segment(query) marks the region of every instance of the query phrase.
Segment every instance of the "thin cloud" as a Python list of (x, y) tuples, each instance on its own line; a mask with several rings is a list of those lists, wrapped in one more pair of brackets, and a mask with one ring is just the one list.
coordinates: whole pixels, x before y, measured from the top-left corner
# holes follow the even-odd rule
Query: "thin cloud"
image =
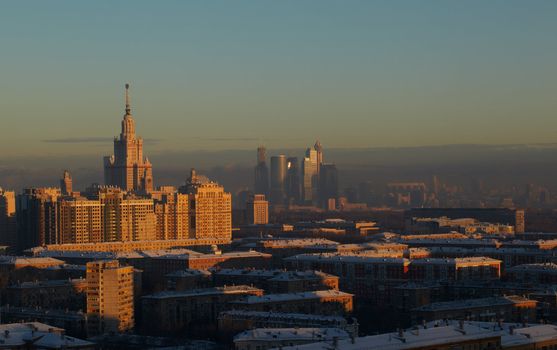
[(257, 141), (261, 140), (259, 138), (247, 137), (206, 137), (208, 138), (202, 137), (194, 137), (194, 138), (199, 140), (214, 141), (230, 142), (243, 141)]
[[(113, 138), (105, 137), (79, 137), (75, 138), (68, 138), (48, 139), (44, 139), (40, 142), (47, 143), (71, 144), (84, 143), (108, 143), (113, 141)], [(161, 139), (153, 139), (149, 138), (144, 140), (145, 144), (156, 144), (161, 142)]]

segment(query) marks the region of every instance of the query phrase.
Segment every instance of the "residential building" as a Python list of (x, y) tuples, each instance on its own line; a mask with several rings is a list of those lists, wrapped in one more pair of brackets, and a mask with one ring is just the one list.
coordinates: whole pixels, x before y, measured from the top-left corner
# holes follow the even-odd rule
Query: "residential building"
[(133, 276), (134, 270), (132, 266), (120, 266), (118, 261), (113, 260), (111, 261), (97, 261), (87, 263), (87, 307), (89, 335), (102, 334), (112, 332), (118, 333), (125, 332), (132, 330), (134, 326), (134, 281)]
[(264, 195), (260, 194), (254, 194), (248, 201), (246, 205), (246, 218), (248, 224), (257, 225), (263, 225), (268, 224), (269, 220), (269, 204)]

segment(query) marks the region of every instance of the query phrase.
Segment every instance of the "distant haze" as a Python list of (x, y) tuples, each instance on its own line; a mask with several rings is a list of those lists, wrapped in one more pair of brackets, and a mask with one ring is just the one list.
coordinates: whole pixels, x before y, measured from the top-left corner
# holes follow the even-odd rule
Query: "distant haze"
[[(341, 186), (355, 186), (360, 182), (368, 180), (379, 185), (389, 181), (429, 181), (432, 175), (437, 175), (444, 181), (467, 185), (473, 180), (482, 180), (491, 185), (520, 185), (534, 183), (553, 189), (557, 189), (557, 145), (552, 144), (544, 145), (455, 145), (401, 148), (335, 149), (325, 148), (325, 162), (335, 162), (339, 169)], [(227, 190), (233, 192), (252, 187), (256, 150), (206, 151), (149, 153), (148, 147), (146, 151), (153, 164), (155, 185), (181, 185), (188, 176), (190, 168), (194, 167), (224, 185)], [(58, 186), (58, 180), (65, 168), (71, 171), (76, 189), (83, 189), (92, 182), (102, 183), (102, 153), (94, 155), (63, 157), (59, 156), (37, 157), (0, 157), (0, 186), (19, 190), (24, 187), (39, 186)], [(279, 154), (302, 157), (304, 149), (276, 150), (268, 149), (268, 156)]]

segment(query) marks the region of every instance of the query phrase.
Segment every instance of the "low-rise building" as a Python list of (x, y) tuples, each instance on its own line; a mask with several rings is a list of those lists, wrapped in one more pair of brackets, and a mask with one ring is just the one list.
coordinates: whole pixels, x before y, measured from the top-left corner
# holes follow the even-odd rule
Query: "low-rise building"
[(418, 324), (423, 321), (429, 321), (441, 319), (463, 319), (481, 321), (503, 320), (506, 322), (522, 322), (525, 320), (536, 320), (536, 309), (538, 302), (530, 299), (514, 295), (516, 296), (506, 296), (439, 302), (426, 305), (411, 310), (411, 318), (414, 324)]
[(490, 258), (482, 257), (469, 257), (465, 258), (438, 258), (416, 259), (411, 261), (409, 271), (409, 275), (410, 279), (415, 280), (448, 281), (455, 281), (462, 280), (466, 281), (473, 280), (496, 280), (500, 278), (501, 274), (500, 269), (501, 261)]
[(274, 294), (270, 294), (257, 296), (248, 296), (238, 300), (230, 302), (231, 308), (241, 310), (256, 311), (317, 314), (324, 315), (345, 315), (350, 314), (353, 310), (353, 295), (348, 293), (334, 290), (323, 290), (298, 293)]
[(173, 291), (183, 291), (196, 289), (207, 288), (211, 287), (213, 283), (212, 280), (212, 274), (206, 270), (188, 269), (179, 270), (165, 275), (166, 283), (166, 290)]
[(45, 324), (37, 322), (31, 322), (27, 323), (22, 323), (0, 324), (0, 349), (9, 349), (13, 350), (18, 349), (32, 350), (37, 349), (90, 349), (92, 350), (96, 348), (95, 344), (91, 342), (65, 335), (63, 329), (58, 328)]
[(230, 309), (229, 302), (239, 299), (243, 296), (248, 295), (261, 296), (264, 290), (248, 286), (230, 286), (184, 291), (165, 291), (141, 297), (142, 319), (143, 331), (148, 334), (176, 334), (186, 332), (190, 333), (196, 330), (203, 331), (210, 331), (216, 329), (217, 318), (219, 313)]
[(507, 269), (505, 274), (507, 280), (517, 282), (531, 284), (548, 284), (552, 285), (557, 284), (557, 264), (551, 263), (544, 263), (542, 264), (528, 264), (518, 265)]
[(213, 277), (215, 285), (227, 285), (240, 284), (253, 285), (263, 289), (270, 293), (289, 293), (319, 290), (333, 289), (338, 290), (338, 277), (327, 273), (316, 271), (295, 271), (273, 270), (239, 269), (223, 269), (213, 272)]
[(334, 339), (340, 340), (349, 338), (348, 332), (335, 328), (258, 328), (244, 331), (235, 336), (233, 341), (236, 350), (247, 350), (258, 349), (263, 350), (279, 348), (286, 346), (292, 346), (318, 342), (323, 341), (331, 341)]
[(7, 305), (0, 307), (0, 315), (3, 322), (10, 323), (35, 322), (39, 322), (64, 329), (68, 335), (81, 338), (87, 338), (88, 334), (87, 315), (81, 311), (59, 310), (37, 308), (25, 307), (15, 307)]
[(309, 314), (271, 312), (231, 310), (220, 313), (218, 319), (218, 328), (219, 334), (225, 337), (233, 335), (246, 330), (257, 328), (335, 328), (342, 329), (353, 336), (358, 336), (358, 324), (355, 318), (349, 317)]
[(434, 325), (427, 324), (423, 327), (415, 327), (409, 330), (401, 330), (391, 333), (341, 340), (336, 340), (281, 348), (285, 350), (327, 350), (331, 349), (354, 350), (380, 349), (385, 350), (418, 350), (431, 349), (442, 350), (465, 349), (492, 350), (520, 350), (551, 349), (557, 346), (557, 326), (548, 324), (534, 325), (509, 324), (489, 322), (489, 323), (447, 320), (442, 323)]
[(0, 289), (12, 283), (27, 281), (32, 281), (36, 280), (42, 269), (50, 267), (63, 265), (64, 261), (48, 257), (28, 257), (6, 256), (0, 256)]
[(87, 281), (84, 279), (74, 279), (72, 280), (53, 280), (30, 282), (24, 282), (6, 287), (3, 302), (11, 306), (20, 307), (29, 307), (51, 309), (85, 310), (86, 306), (86, 297)]

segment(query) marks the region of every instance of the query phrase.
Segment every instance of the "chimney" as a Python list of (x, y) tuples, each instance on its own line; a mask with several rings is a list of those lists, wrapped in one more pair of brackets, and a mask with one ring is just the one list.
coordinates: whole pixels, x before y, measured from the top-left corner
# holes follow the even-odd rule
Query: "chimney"
[(398, 331), (398, 335), (401, 339), (402, 338), (404, 337), (404, 333), (402, 328), (399, 328)]
[(334, 349), (338, 349), (338, 340), (339, 340), (338, 336), (334, 336), (333, 339), (333, 347)]
[(509, 334), (512, 335), (514, 334), (514, 327), (512, 324), (509, 328)]
[(462, 331), (464, 328), (464, 320), (459, 320), (459, 327)]

